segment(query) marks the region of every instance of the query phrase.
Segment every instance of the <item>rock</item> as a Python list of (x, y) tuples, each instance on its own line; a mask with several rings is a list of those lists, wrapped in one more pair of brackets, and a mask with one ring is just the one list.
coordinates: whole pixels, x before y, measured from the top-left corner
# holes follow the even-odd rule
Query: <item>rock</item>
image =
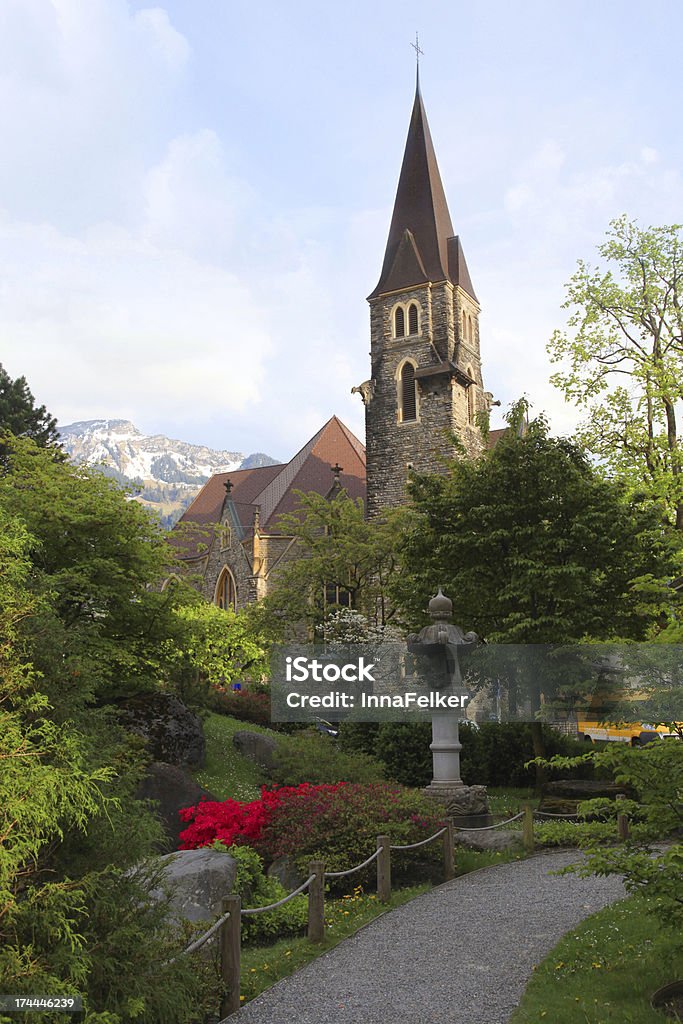
[(187, 764), (196, 767), (202, 767), (205, 762), (206, 744), (201, 720), (195, 715), (176, 697), (170, 694), (154, 692), (135, 696), (119, 703), (118, 707), (120, 719), (125, 728), (143, 737), (154, 761), (177, 765)]
[(180, 832), (187, 828), (187, 823), (181, 821), (177, 813), (182, 808), (196, 805), (202, 798), (214, 801), (219, 800), (193, 780), (189, 773), (178, 766), (157, 762), (148, 767), (147, 772), (140, 784), (136, 793), (136, 798), (157, 801), (157, 806), (153, 809), (161, 819), (168, 836), (160, 851), (166, 853), (177, 850)]
[(282, 856), (273, 862), (268, 869), (267, 874), (270, 877), (275, 877), (289, 893), (299, 887), (305, 880), (306, 876), (304, 876), (297, 870), (290, 857), (286, 856)]
[(522, 849), (522, 835), (521, 831), (503, 830), (490, 830), (479, 832), (459, 832), (455, 830), (455, 845), (477, 851), (500, 852), (512, 849)]
[(276, 761), (277, 739), (260, 733), (243, 730), (233, 733), (233, 744), (240, 754), (268, 771), (272, 771)]
[(582, 780), (565, 779), (546, 783), (543, 788), (541, 803), (538, 810), (546, 813), (563, 814), (572, 814), (576, 812), (577, 807), (580, 802), (599, 798), (615, 799), (618, 794), (633, 795), (629, 788), (619, 784), (596, 780)]
[[(202, 848), (201, 849), (177, 851), (159, 858), (159, 863), (163, 870), (163, 881), (169, 886), (172, 893), (170, 904), (172, 913), (177, 917), (193, 922), (212, 919), (220, 915), (222, 898), (234, 889), (237, 867), (235, 860), (228, 854), (214, 849)], [(159, 889), (152, 894), (162, 899), (163, 894)]]
[(446, 807), (447, 815), (453, 817), (489, 814), (489, 808), (486, 787), (479, 785), (474, 786), (465, 786), (453, 792)]

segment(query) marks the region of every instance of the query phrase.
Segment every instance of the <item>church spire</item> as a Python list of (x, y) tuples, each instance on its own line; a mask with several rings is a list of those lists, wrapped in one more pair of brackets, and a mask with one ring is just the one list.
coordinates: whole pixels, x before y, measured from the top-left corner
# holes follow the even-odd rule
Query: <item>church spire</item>
[(415, 96), (380, 280), (369, 298), (429, 282), (434, 283), (445, 280), (458, 284), (476, 299), (460, 244), (456, 242), (420, 89), (418, 64)]

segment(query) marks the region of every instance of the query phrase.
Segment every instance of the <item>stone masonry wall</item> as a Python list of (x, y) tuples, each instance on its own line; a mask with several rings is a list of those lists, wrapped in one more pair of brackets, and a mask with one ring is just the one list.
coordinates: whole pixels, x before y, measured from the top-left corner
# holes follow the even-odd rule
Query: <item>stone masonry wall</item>
[[(366, 452), (368, 489), (367, 510), (370, 517), (384, 509), (405, 502), (407, 477), (411, 466), (418, 472), (444, 472), (444, 459), (455, 457), (458, 450), (451, 437), (456, 432), (469, 455), (476, 457), (484, 448), (483, 438), (477, 423), (469, 423), (467, 393), (463, 385), (446, 373), (419, 379), (417, 391), (417, 417), (416, 421), (398, 422), (398, 370), (407, 357), (420, 368), (451, 360), (464, 372), (469, 367), (475, 380), (475, 412), (485, 408), (478, 338), (478, 306), (463, 290), (446, 282), (377, 298), (371, 302), (371, 359), (374, 394), (366, 406)], [(398, 302), (406, 304), (416, 301), (420, 310), (420, 334), (401, 338), (392, 338), (392, 312)], [(472, 315), (474, 330), (472, 343), (463, 338), (461, 328), (463, 307)]]

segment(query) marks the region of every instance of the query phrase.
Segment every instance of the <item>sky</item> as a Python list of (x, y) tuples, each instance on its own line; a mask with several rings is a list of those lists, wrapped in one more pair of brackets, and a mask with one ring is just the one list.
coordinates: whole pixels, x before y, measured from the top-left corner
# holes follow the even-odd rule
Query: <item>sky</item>
[(580, 258), (593, 262), (611, 219), (625, 213), (644, 225), (683, 222), (683, 134), (680, 129), (683, 68), (677, 52), (683, 33), (683, 5), (677, 0), (582, 0), (350, 1), (339, 3), (226, 0), (0, 0), (0, 361), (12, 376), (25, 375), (35, 396), (63, 424), (94, 418), (130, 418), (141, 431), (246, 453), (260, 451), (287, 461), (333, 413), (364, 437), (363, 405), (351, 388), (369, 377), (369, 295), (379, 276), (415, 88), (415, 32), (419, 30), (421, 87), (455, 231), (460, 235), (481, 309), (481, 341), (485, 385), (502, 404), (498, 417), (522, 394), (549, 416), (554, 433), (571, 432), (578, 414), (549, 383), (548, 338), (565, 321), (564, 289)]

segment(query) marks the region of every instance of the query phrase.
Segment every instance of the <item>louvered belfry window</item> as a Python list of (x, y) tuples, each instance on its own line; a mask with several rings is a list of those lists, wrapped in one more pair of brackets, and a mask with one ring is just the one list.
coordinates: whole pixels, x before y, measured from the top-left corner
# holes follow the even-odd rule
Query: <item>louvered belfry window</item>
[(409, 325), (409, 334), (411, 335), (418, 334), (418, 306), (413, 302), (409, 307), (408, 313)]
[(401, 371), (401, 422), (416, 420), (416, 392), (415, 369), (413, 364), (406, 362)]
[(394, 331), (395, 337), (401, 337), (405, 336), (405, 313), (403, 307), (397, 307), (394, 314)]

